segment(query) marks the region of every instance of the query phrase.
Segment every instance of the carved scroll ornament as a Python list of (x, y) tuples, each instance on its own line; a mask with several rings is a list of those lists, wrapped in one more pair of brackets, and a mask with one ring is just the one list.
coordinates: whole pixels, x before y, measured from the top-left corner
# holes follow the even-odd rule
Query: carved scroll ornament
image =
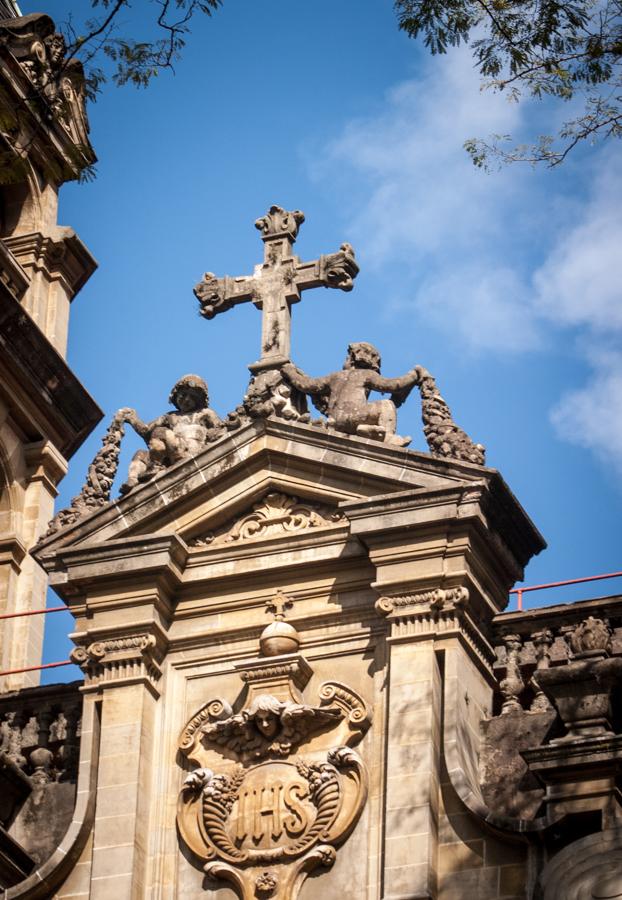
[(271, 492), (254, 505), (252, 511), (215, 534), (211, 533), (202, 538), (198, 538), (190, 542), (190, 546), (201, 546), (205, 545), (216, 546), (261, 538), (274, 537), (319, 527), (324, 527), (345, 522), (345, 517), (336, 511), (277, 492)]
[[(319, 708), (259, 693), (236, 714), (225, 700), (210, 700), (187, 724), (179, 741), (183, 755), (201, 764), (185, 778), (179, 798), (177, 819), (180, 835), (211, 877), (231, 882), (241, 900), (269, 897), (278, 900), (294, 900), (307, 874), (317, 866), (331, 866), (336, 857), (336, 847), (348, 837), (357, 822), (366, 801), (368, 778), (363, 762), (353, 749), (340, 743), (330, 748), (331, 741), (347, 740), (350, 744), (360, 739), (370, 724), (370, 712), (364, 701), (348, 687), (337, 682), (327, 682), (321, 686)], [(306, 756), (295, 753), (304, 746)]]

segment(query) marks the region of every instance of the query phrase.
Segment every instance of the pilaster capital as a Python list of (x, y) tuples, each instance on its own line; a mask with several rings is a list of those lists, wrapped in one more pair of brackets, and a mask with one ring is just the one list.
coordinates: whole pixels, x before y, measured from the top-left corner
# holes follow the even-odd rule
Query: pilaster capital
[(162, 674), (161, 663), (166, 653), (167, 641), (164, 631), (155, 623), (151, 623), (150, 627), (143, 630), (132, 630), (119, 634), (113, 634), (109, 631), (106, 637), (102, 632), (94, 641), (88, 639), (94, 636), (93, 632), (71, 635), (77, 645), (70, 655), (71, 660), (83, 670), (85, 677), (84, 691), (90, 691), (130, 684), (144, 684), (157, 698), (159, 694), (158, 683)]

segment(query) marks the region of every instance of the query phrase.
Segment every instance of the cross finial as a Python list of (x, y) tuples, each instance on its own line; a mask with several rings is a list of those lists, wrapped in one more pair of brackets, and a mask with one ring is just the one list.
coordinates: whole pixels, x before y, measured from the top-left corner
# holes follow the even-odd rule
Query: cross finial
[(302, 261), (292, 253), (292, 248), (305, 217), (300, 210), (289, 211), (275, 205), (255, 222), (264, 243), (264, 261), (256, 266), (252, 275), (220, 278), (209, 271), (193, 290), (199, 302), (201, 315), (209, 319), (244, 302), (251, 302), (262, 311), (262, 334), (260, 359), (250, 366), (252, 372), (279, 368), (290, 359), (291, 330), (291, 306), (300, 301), (303, 291), (319, 287), (334, 288), (347, 292), (351, 290), (359, 269), (352, 246), (344, 242), (336, 252), (323, 255), (309, 262)]
[(285, 618), (285, 609), (288, 609), (293, 606), (293, 600), (284, 594), (280, 588), (272, 599), (268, 600), (266, 604), (266, 611), (272, 611), (274, 614), (274, 621), (283, 621)]

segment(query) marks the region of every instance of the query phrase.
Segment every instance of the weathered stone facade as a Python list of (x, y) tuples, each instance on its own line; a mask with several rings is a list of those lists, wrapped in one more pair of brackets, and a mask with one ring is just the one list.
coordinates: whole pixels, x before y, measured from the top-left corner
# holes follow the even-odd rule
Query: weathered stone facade
[(224, 435), (202, 451), (40, 543), (35, 555), (76, 617), (74, 658), (85, 671), (77, 812), (62, 846), (6, 897), (293, 898), (472, 898), (516, 900), (611, 897), (620, 871), (619, 733), (622, 729), (618, 670), (622, 664), (622, 598), (614, 598), (506, 614), (507, 592), (544, 542), (496, 471), (470, 463), (413, 452), (386, 443), (269, 418)]
[[(288, 359), (292, 306), (309, 287), (352, 288), (358, 269), (351, 245), (306, 264), (291, 253), (304, 214), (274, 206), (256, 223), (265, 245), (264, 261), (248, 278), (206, 276), (194, 290), (206, 319), (248, 300), (262, 310), (262, 349), (246, 397), (223, 422), (210, 410), (204, 378), (185, 375), (171, 391), (171, 410), (149, 424), (127, 407), (115, 414), (79, 495), (56, 518), (30, 555), (75, 616), (73, 661), (84, 671), (83, 683), (0, 694), (0, 874), (4, 900), (188, 900), (199, 896), (221, 900), (338, 900), (604, 900), (622, 896), (621, 759), (622, 597), (506, 614), (508, 592), (545, 543), (497, 471), (484, 466), (484, 449), (455, 424), (432, 376), (419, 365), (397, 379), (381, 376), (379, 352), (369, 343), (351, 344), (344, 369), (322, 378), (305, 377)], [(45, 342), (32, 318), (52, 316), (50, 339), (60, 341), (69, 293), (55, 306), (46, 265), (54, 240), (30, 235), (7, 251), (7, 307), (14, 340)], [(36, 480), (45, 484), (48, 496), (30, 516), (29, 547), (40, 533), (64, 459), (92, 424), (94, 409), (63, 363), (48, 350), (49, 365), (65, 379), (46, 419)], [(59, 42), (48, 20), (17, 24), (20, 41), (12, 56), (3, 43), (0, 57), (40, 91), (54, 76)], [(396, 409), (417, 386), (430, 453), (410, 452), (396, 432)], [(119, 499), (110, 499), (126, 422), (147, 444), (134, 457)], [(38, 272), (30, 314), (10, 292), (28, 291), (27, 263)], [(47, 39), (36, 66), (28, 66), (26, 35)], [(66, 235), (65, 260), (79, 258), (79, 242)], [(311, 421), (305, 393), (327, 418)], [(28, 405), (10, 414), (40, 422)], [(27, 550), (22, 542), (11, 565), (18, 571)], [(73, 291), (88, 267), (76, 265)], [(39, 461), (31, 446), (14, 452)], [(391, 394), (390, 399), (368, 400), (371, 391)], [(42, 93), (52, 105), (59, 97), (56, 89)]]
[[(0, 100), (3, 128), (0, 138), (3, 172), (0, 201), (0, 613), (5, 615), (45, 607), (46, 577), (27, 552), (44, 532), (52, 513), (57, 483), (66, 471), (67, 462), (101, 417), (101, 412), (65, 363), (69, 311), (71, 301), (97, 267), (93, 257), (72, 229), (57, 224), (58, 192), (63, 182), (75, 178), (94, 161), (83, 104), (81, 67), (64, 57), (62, 44), (50, 17), (40, 14), (19, 17), (12, 3), (3, 4), (0, 25)], [(0, 620), (0, 672), (23, 668), (40, 663), (43, 629), (42, 616)], [(26, 672), (0, 678), (0, 687), (7, 689), (38, 683), (38, 672)]]

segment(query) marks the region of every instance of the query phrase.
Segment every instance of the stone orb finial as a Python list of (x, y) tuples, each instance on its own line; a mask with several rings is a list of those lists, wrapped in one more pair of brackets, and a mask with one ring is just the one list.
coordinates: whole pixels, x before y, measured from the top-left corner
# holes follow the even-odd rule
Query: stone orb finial
[(285, 621), (285, 609), (293, 606), (293, 601), (279, 589), (274, 597), (266, 603), (266, 609), (274, 613), (274, 621), (263, 630), (260, 637), (260, 651), (263, 656), (274, 656), (296, 652), (300, 644), (300, 636), (295, 628)]

